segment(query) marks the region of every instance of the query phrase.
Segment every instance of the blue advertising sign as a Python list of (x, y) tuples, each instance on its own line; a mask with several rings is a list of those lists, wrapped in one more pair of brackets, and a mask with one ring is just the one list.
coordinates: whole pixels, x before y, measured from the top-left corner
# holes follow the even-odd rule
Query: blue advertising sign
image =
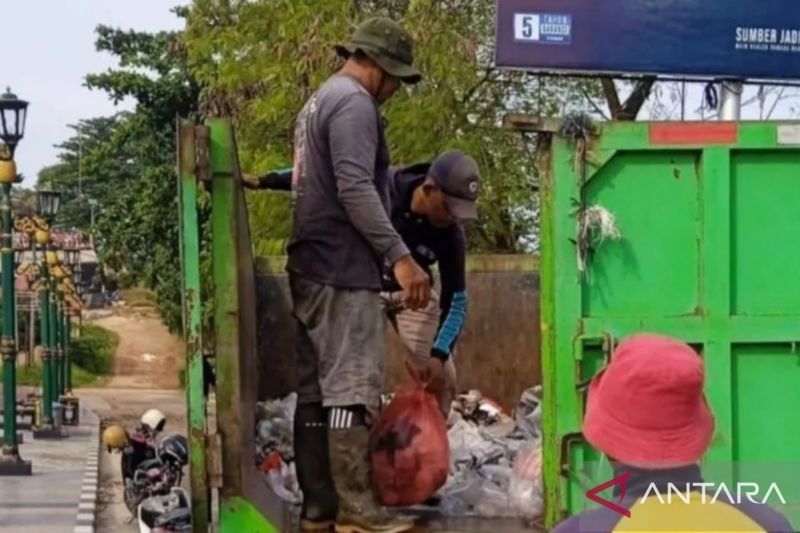
[(499, 68), (555, 72), (627, 74), (656, 74), (696, 78), (725, 78), (800, 82), (800, 0), (497, 0), (496, 63)]

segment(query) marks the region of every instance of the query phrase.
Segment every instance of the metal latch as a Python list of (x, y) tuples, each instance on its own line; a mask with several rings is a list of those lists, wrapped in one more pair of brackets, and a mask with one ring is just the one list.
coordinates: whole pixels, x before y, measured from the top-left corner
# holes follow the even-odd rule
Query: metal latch
[[(616, 347), (616, 341), (611, 333), (605, 332), (600, 339), (601, 349), (603, 353), (604, 361), (604, 367), (607, 366)], [(582, 392), (586, 390), (591, 381), (595, 377), (594, 375), (582, 380), (580, 378), (581, 375), (579, 362), (583, 357), (577, 357), (576, 373), (578, 377), (576, 381), (576, 389)], [(576, 354), (582, 354), (584, 344), (589, 341), (598, 339), (595, 337), (577, 337), (574, 349)]]
[(560, 471), (563, 477), (569, 477), (571, 468), (570, 463), (570, 451), (573, 444), (581, 443), (585, 442), (585, 438), (581, 432), (572, 432), (564, 435), (561, 440), (560, 459)]

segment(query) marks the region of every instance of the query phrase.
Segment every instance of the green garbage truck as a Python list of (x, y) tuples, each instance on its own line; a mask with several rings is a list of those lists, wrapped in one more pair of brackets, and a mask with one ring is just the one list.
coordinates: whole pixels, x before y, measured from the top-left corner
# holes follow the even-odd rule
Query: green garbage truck
[[(643, 330), (684, 339), (704, 357), (707, 371), (707, 393), (716, 418), (716, 435), (703, 465), (708, 477), (726, 481), (782, 475), (777, 465), (790, 463), (797, 454), (800, 395), (800, 358), (795, 345), (800, 336), (800, 276), (800, 252), (795, 235), (800, 224), (800, 124), (766, 122), (597, 123), (575, 118), (562, 121), (530, 121), (525, 127), (538, 135), (536, 164), (540, 186), (541, 218), (540, 236), (541, 324), (530, 324), (530, 333), (540, 345), (544, 395), (542, 480), (545, 493), (545, 528), (592, 505), (584, 493), (610, 477), (609, 463), (584, 441), (580, 432), (587, 384), (608, 360), (620, 339)], [(184, 303), (194, 531), (251, 532), (291, 531), (287, 506), (262, 483), (253, 461), (258, 373), (268, 372), (269, 362), (257, 362), (253, 257), (233, 130), (227, 120), (210, 120), (203, 125), (180, 121), (178, 154)], [(520, 531), (522, 525), (507, 526), (500, 519), (473, 531)], [(213, 301), (212, 327), (203, 329), (203, 306)], [(210, 253), (212, 268), (201, 275), (201, 253)], [(783, 494), (790, 501), (799, 493), (787, 479)], [(800, 511), (788, 516), (800, 527)]]

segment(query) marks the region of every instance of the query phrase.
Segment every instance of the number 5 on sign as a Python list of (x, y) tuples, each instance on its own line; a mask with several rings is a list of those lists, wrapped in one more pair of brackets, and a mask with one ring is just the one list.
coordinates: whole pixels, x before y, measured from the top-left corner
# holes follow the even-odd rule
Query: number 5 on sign
[(540, 40), (540, 16), (537, 14), (526, 14), (516, 13), (514, 16), (514, 36), (515, 40), (519, 40), (536, 41)]

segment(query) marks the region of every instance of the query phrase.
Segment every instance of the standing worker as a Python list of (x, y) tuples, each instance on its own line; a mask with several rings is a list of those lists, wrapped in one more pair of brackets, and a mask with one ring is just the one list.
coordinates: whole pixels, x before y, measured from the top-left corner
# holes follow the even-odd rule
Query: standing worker
[[(466, 276), (466, 241), (461, 223), (477, 218), (476, 200), (479, 194), (480, 179), (478, 166), (472, 157), (460, 151), (452, 150), (439, 155), (432, 163), (423, 163), (402, 168), (390, 168), (388, 173), (392, 223), (416, 261), (431, 275), (430, 267), (438, 262), (441, 297), (434, 291), (428, 305), (421, 309), (412, 309), (404, 304), (404, 294), (389, 265), (384, 269), (381, 299), (385, 313), (411, 355), (415, 365), (424, 372), (431, 357), (441, 359), (445, 372), (445, 386), (441, 387), (438, 398), (443, 414), (447, 417), (457, 390), (456, 371), (452, 357), (453, 350), (465, 322), (467, 307)], [(262, 176), (247, 175), (246, 182), (250, 188), (291, 190), (292, 180), (291, 168), (269, 172)]]
[[(388, 217), (386, 177), (390, 159), (379, 107), (395, 93), (402, 82), (414, 84), (422, 77), (413, 66), (412, 39), (396, 22), (386, 18), (371, 18), (358, 25), (349, 44), (335, 47), (346, 63), (312, 95), (298, 116), (295, 128), (293, 182), (295, 192), (293, 236), (288, 247), (288, 269), (297, 329), (296, 359), (298, 382), (298, 405), (293, 426), (298, 479), (304, 498), (301, 520), (303, 531), (335, 529), (340, 532), (400, 532), (412, 528), (413, 522), (394, 518), (381, 507), (372, 486), (368, 441), (371, 414), (378, 406), (384, 375), (385, 349), (380, 297), (382, 266), (388, 262), (402, 289), (406, 305), (414, 309), (427, 307), (430, 296), (430, 279), (414, 260)], [(432, 360), (428, 372), (434, 383), (442, 383), (444, 371), (441, 362)]]

